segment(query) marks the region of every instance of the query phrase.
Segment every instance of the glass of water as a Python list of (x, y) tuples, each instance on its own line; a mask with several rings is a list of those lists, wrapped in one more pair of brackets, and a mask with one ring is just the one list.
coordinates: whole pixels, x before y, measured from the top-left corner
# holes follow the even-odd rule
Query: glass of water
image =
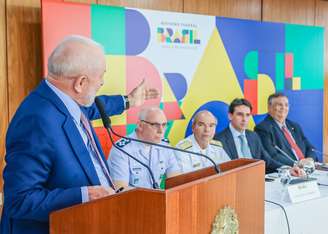
[(315, 170), (315, 164), (313, 159), (306, 158), (308, 159), (305, 159), (298, 161), (298, 166), (304, 170), (308, 178)]
[(289, 172), (290, 168), (289, 166), (283, 166), (277, 169), (278, 173), (278, 177), (280, 178), (280, 182), (285, 185), (289, 183), (291, 179), (291, 176)]

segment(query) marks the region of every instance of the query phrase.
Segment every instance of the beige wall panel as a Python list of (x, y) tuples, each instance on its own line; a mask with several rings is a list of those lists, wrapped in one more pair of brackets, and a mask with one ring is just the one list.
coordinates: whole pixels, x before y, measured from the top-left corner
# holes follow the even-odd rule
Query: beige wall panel
[(97, 0), (64, 0), (64, 2), (69, 2), (84, 3), (97, 3)]
[(141, 8), (157, 10), (169, 11), (182, 12), (183, 10), (183, 0), (97, 0), (98, 4), (109, 5), (124, 6), (128, 7)]
[(314, 25), (315, 13), (315, 0), (263, 0), (263, 11), (262, 13), (263, 17), (263, 21), (281, 22), (288, 23), (301, 24), (310, 25)]
[(238, 18), (248, 19), (261, 20), (261, 0), (184, 0), (184, 12), (189, 13), (194, 13), (211, 15)]
[(34, 88), (37, 86), (41, 78), (41, 50), (42, 52), (41, 45), (40, 0), (7, 0), (7, 46), (8, 62), (7, 60), (8, 68), (8, 77), (9, 107), (9, 117), (11, 118), (15, 112), (18, 106), (26, 95)]
[(6, 29), (5, 6), (5, 0), (0, 0), (0, 105), (1, 109), (0, 122), (0, 191), (2, 191), (2, 183), (3, 185), (2, 177), (2, 173), (4, 165), (5, 143), (5, 135), (8, 125), (8, 98), (7, 81), (6, 50)]

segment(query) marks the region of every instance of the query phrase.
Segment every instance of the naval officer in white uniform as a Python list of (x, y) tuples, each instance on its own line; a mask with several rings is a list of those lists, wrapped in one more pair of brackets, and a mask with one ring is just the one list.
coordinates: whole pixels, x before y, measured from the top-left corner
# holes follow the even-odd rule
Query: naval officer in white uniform
[[(217, 124), (217, 120), (213, 114), (206, 110), (204, 110), (197, 113), (194, 117), (192, 124), (192, 128), (193, 134), (184, 139), (179, 142), (176, 146), (178, 148), (203, 154), (211, 158), (217, 164), (231, 160), (230, 158), (226, 153), (222, 146), (221, 142), (213, 139), (215, 131)], [(207, 159), (198, 155), (194, 155), (176, 151), (175, 154), (180, 168), (183, 173), (185, 173), (201, 169), (207, 167), (213, 166), (213, 164)]]

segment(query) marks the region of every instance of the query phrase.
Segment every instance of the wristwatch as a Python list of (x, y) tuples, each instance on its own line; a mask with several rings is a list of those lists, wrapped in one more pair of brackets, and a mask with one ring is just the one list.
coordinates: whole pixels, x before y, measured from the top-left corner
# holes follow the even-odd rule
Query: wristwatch
[(125, 108), (126, 110), (129, 109), (130, 105), (130, 103), (127, 95), (126, 95), (124, 96), (123, 96), (125, 104)]

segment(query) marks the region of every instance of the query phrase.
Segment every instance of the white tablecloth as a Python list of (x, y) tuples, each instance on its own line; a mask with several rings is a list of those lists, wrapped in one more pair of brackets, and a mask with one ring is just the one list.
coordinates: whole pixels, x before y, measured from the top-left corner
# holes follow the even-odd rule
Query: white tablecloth
[[(284, 206), (288, 217), (290, 229), (290, 233), (295, 234), (328, 234), (328, 187), (319, 185), (319, 189), (322, 197), (294, 204), (289, 201), (288, 195), (282, 184), (280, 182), (278, 178), (273, 182), (265, 182), (265, 199), (278, 203)], [(265, 234), (287, 234), (288, 230), (285, 216), (282, 209), (278, 206), (270, 203), (265, 202)], [(328, 184), (328, 172), (315, 171), (312, 176), (318, 178), (318, 182), (324, 184)]]

